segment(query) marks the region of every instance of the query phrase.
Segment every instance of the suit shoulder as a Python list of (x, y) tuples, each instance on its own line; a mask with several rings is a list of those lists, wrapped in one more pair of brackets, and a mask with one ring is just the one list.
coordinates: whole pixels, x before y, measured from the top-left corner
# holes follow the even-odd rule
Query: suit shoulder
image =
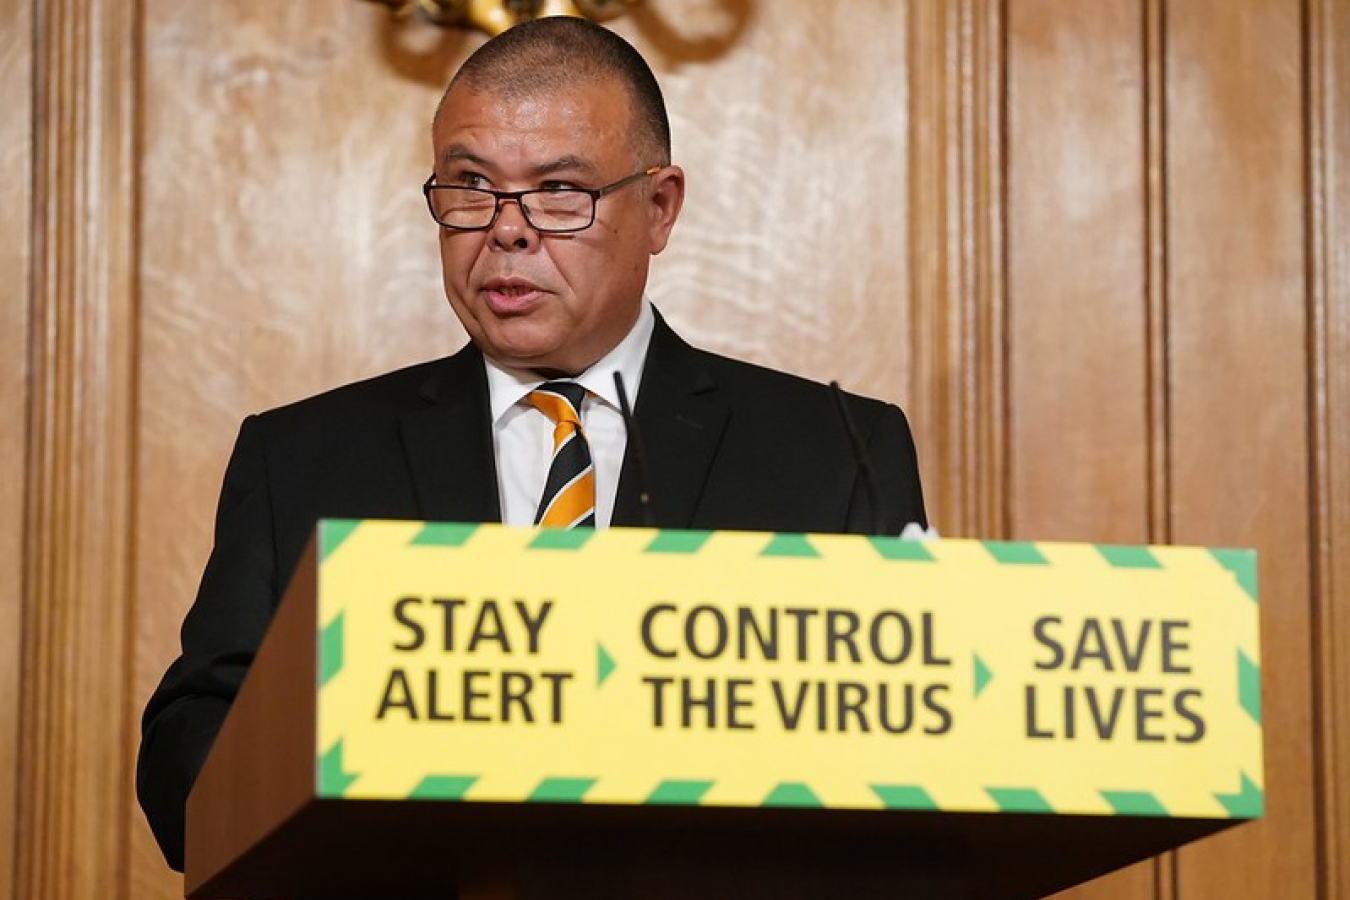
[[(831, 385), (773, 368), (725, 356), (697, 348), (692, 348), (720, 388), (739, 394), (768, 398), (785, 403), (833, 404), (831, 397), (834, 389)], [(881, 400), (841, 390), (854, 414), (874, 415), (894, 405)]]
[(357, 422), (373, 416), (394, 417), (407, 411), (425, 406), (441, 382), (451, 375), (459, 355), (420, 363), (329, 389), (321, 393), (258, 413), (255, 417), (270, 428), (283, 428), (336, 418)]

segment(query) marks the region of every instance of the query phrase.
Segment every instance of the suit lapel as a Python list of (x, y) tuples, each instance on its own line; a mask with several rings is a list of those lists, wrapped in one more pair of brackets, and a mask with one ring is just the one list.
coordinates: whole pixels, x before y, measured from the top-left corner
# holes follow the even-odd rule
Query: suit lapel
[[(730, 413), (712, 377), (700, 361), (698, 353), (675, 334), (658, 314), (648, 353), (634, 416), (645, 453), (653, 525), (666, 528), (688, 528), (692, 521)], [(644, 525), (639, 492), (642, 483), (636, 468), (636, 452), (630, 445), (623, 461), (613, 521), (615, 525)]]
[(500, 522), (501, 516), (493, 447), (486, 375), (479, 352), (471, 344), (451, 358), (419, 391), (429, 406), (403, 415), (401, 422), (404, 445), (422, 518), (433, 521)]

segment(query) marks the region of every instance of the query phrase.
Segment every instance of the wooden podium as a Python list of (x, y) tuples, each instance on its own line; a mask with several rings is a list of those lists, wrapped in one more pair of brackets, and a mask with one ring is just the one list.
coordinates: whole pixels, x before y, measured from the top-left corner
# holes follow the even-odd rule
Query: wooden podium
[[(1038, 898), (1260, 815), (1262, 779), (1252, 556), (1224, 551), (957, 542), (917, 545), (863, 538), (610, 530), (587, 535), (425, 523), (323, 522), (300, 566), (189, 800), (185, 889), (194, 898), (569, 900), (801, 898)], [(904, 732), (858, 700), (878, 671), (893, 685), (932, 683)], [(1140, 753), (1159, 784), (1112, 782)], [(830, 714), (805, 711), (817, 693), (844, 698)], [(1101, 696), (1064, 718), (1089, 686)], [(1135, 620), (1120, 611), (1144, 585)], [(807, 685), (786, 704), (788, 677)], [(1077, 604), (1081, 628), (1073, 629), (1065, 604)], [(1101, 584), (1124, 582), (1119, 601)], [(1077, 782), (1109, 787), (1084, 793)]]

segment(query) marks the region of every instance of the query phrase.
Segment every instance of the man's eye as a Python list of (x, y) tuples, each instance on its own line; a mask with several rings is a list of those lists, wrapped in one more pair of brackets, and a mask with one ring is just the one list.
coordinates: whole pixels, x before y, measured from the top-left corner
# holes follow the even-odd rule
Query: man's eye
[(452, 177), (450, 184), (464, 187), (477, 188), (485, 188), (489, 186), (489, 182), (485, 177), (473, 172), (465, 172)]
[(573, 191), (578, 189), (576, 185), (570, 182), (558, 181), (545, 182), (540, 186), (540, 190), (547, 192)]

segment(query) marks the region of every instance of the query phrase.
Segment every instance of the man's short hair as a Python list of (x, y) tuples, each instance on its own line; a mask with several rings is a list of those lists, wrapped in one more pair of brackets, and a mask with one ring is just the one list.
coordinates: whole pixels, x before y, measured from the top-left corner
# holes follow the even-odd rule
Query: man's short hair
[(635, 149), (644, 156), (657, 155), (659, 159), (642, 158), (640, 164), (669, 164), (671, 155), (670, 125), (660, 87), (648, 64), (633, 46), (613, 32), (586, 19), (569, 16), (551, 16), (524, 22), (511, 28), (481, 46), (463, 64), (450, 83), (446, 95), (461, 83), (472, 91), (496, 94), (513, 99), (564, 90), (579, 83), (614, 78), (627, 90), (630, 98)]

